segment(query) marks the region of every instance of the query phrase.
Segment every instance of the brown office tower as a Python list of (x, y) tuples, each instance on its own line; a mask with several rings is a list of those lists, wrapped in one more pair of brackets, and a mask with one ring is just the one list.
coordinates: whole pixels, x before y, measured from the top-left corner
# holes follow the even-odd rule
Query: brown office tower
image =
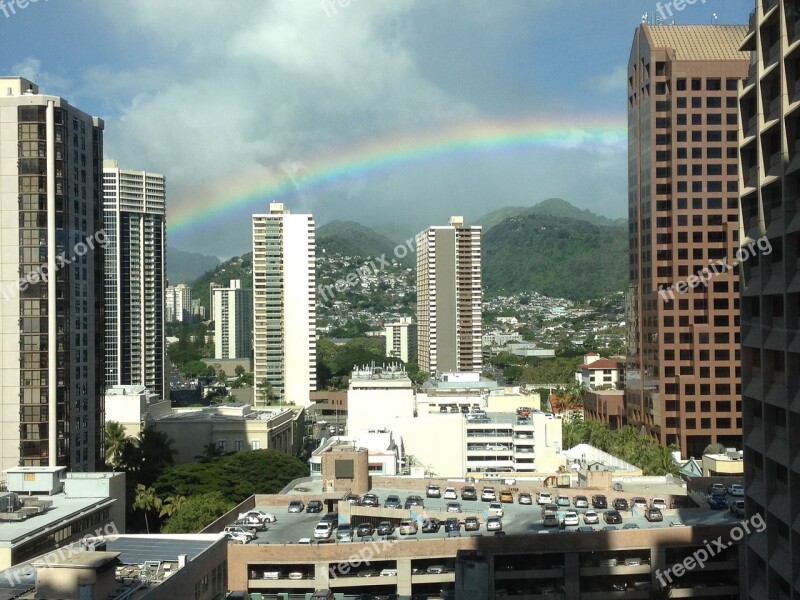
[(741, 217), (742, 290), (741, 294), (744, 461), (747, 517), (752, 521), (758, 514), (766, 523), (766, 530), (747, 537), (747, 599), (800, 599), (800, 586), (800, 390), (800, 199), (800, 5), (797, 1), (759, 0), (750, 20), (750, 29), (741, 47), (754, 55), (749, 76), (740, 95)]
[(700, 457), (708, 444), (716, 443), (741, 449), (741, 428), (738, 270), (732, 267), (738, 245), (737, 85), (748, 73), (749, 54), (738, 50), (746, 33), (746, 26), (652, 26), (645, 24), (636, 29), (628, 67), (629, 211), (629, 286), (627, 304), (628, 371), (626, 375), (625, 408), (627, 422), (665, 444), (676, 444), (684, 457)]

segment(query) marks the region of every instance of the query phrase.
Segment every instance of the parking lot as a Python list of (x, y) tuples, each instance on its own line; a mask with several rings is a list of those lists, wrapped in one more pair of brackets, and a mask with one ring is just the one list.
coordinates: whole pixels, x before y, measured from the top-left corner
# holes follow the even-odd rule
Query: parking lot
[[(413, 506), (409, 509), (391, 509), (391, 519), (396, 525), (401, 519), (412, 518), (419, 522), (418, 531), (415, 535), (399, 535), (396, 530), (394, 534), (398, 539), (429, 539), (449, 537), (444, 527), (445, 518), (456, 517), (461, 521), (460, 536), (484, 535), (495, 535), (495, 532), (487, 532), (485, 524), (489, 515), (489, 502), (461, 500), (459, 484), (457, 490), (462, 513), (446, 513), (446, 504), (453, 501), (440, 498), (427, 498), (418, 492), (400, 489), (376, 489), (370, 491), (378, 496), (381, 508), (388, 495), (398, 495), (403, 503), (408, 495), (422, 495), (424, 507)], [(502, 530), (505, 535), (547, 534), (562, 534), (575, 532), (579, 527), (586, 528), (583, 518), (584, 508), (559, 507), (559, 522), (563, 520), (563, 513), (569, 510), (577, 512), (579, 516), (578, 526), (543, 527), (542, 522), (541, 506), (537, 505), (535, 495), (531, 506), (518, 504), (518, 495), (514, 494), (514, 503), (503, 503)], [(276, 514), (278, 521), (269, 525), (267, 531), (260, 532), (251, 544), (296, 544), (302, 539), (313, 538), (314, 528), (325, 513), (289, 513), (287, 507), (257, 507), (265, 512)], [(645, 519), (643, 509), (621, 511), (623, 522), (615, 528), (620, 529), (627, 524), (634, 524), (641, 529), (687, 525), (736, 523), (737, 519), (727, 510), (712, 510), (704, 508), (664, 509), (662, 522), (650, 522)], [(378, 522), (387, 518), (370, 516), (370, 511), (352, 505), (352, 526), (368, 521), (377, 526)], [(437, 533), (423, 533), (421, 525), (428, 518), (439, 518), (442, 522), (442, 527)], [(468, 532), (464, 530), (463, 521), (466, 516), (478, 516), (480, 521), (480, 530)], [(573, 489), (564, 490), (553, 489), (553, 500), (561, 492), (571, 499), (582, 491)], [(597, 510), (600, 518), (598, 524), (588, 525), (595, 531), (602, 530), (606, 525), (603, 516), (604, 510)], [(608, 496), (609, 508), (617, 496)], [(632, 498), (624, 494), (619, 494), (630, 503)], [(483, 486), (478, 486), (479, 498)], [(370, 539), (380, 539), (376, 533)], [(503, 487), (495, 487), (498, 493)], [(592, 495), (583, 493), (590, 499)], [(309, 496), (306, 503), (314, 497)]]

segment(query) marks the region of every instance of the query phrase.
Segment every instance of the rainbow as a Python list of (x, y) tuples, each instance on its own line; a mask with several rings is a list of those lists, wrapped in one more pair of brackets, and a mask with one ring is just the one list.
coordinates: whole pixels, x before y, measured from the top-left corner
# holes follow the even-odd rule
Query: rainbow
[(326, 156), (302, 161), (303, 174), (298, 177), (291, 176), (284, 170), (273, 170), (241, 174), (230, 180), (195, 193), (177, 204), (177, 208), (169, 213), (167, 222), (169, 235), (180, 237), (211, 225), (247, 207), (253, 213), (266, 212), (268, 203), (298, 192), (308, 192), (341, 182), (460, 155), (500, 153), (541, 149), (579, 149), (596, 150), (625, 148), (627, 141), (627, 128), (624, 118), (615, 122), (605, 117), (566, 120), (562, 122), (539, 120), (491, 121), (474, 122), (437, 130), (373, 141)]

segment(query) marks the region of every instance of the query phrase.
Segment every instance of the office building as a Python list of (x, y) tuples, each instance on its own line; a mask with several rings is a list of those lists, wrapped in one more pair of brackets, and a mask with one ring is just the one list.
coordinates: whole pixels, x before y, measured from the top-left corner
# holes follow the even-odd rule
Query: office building
[(482, 347), (481, 226), (465, 227), (461, 216), (453, 216), (447, 226), (433, 226), (417, 235), (417, 294), (418, 362), (421, 371), (431, 373), (450, 371), (480, 372), (482, 368)]
[(164, 360), (165, 346), (164, 317), (165, 295), (165, 180), (163, 175), (141, 171), (121, 169), (116, 161), (107, 160), (103, 162), (104, 226), (108, 241), (105, 254), (105, 351), (106, 386), (143, 385), (160, 397), (164, 395)]
[(307, 407), (310, 403), (310, 392), (316, 389), (316, 323), (315, 270), (315, 224), (312, 216), (307, 214), (292, 214), (280, 203), (271, 203), (269, 213), (253, 215), (253, 319), (254, 381), (257, 388), (256, 405), (265, 404), (270, 400), (265, 383), (269, 383), (272, 393), (277, 400)]
[(103, 121), (74, 108), (63, 98), (41, 94), (34, 83), (19, 77), (0, 77), (0, 226), (2, 230), (0, 264), (0, 360), (0, 403), (3, 409), (0, 424), (0, 467), (67, 465), (71, 471), (89, 471), (102, 468), (102, 399), (104, 380), (104, 309), (103, 250), (102, 187)]
[(800, 539), (796, 516), (800, 505), (800, 464), (797, 432), (800, 425), (800, 398), (799, 394), (800, 351), (798, 331), (800, 323), (800, 145), (798, 141), (800, 120), (800, 56), (796, 51), (800, 33), (800, 4), (796, 1), (758, 0), (741, 49), (752, 54), (749, 76), (740, 93), (740, 191), (742, 284), (741, 288), (744, 467), (747, 515), (762, 515), (768, 525), (765, 533), (747, 539), (747, 598), (800, 598)]
[(240, 280), (231, 280), (228, 288), (218, 287), (213, 290), (213, 304), (215, 312), (212, 317), (215, 324), (214, 330), (215, 354), (216, 359), (250, 358), (252, 351), (253, 313), (252, 298), (252, 290), (242, 289)]
[(749, 55), (739, 50), (746, 26), (642, 25), (635, 32), (628, 68), (629, 178), (628, 186), (630, 247), (629, 284), (626, 311), (628, 359), (625, 400), (627, 422), (665, 444), (676, 444), (684, 457), (699, 456), (710, 443), (741, 447), (741, 433), (738, 272), (729, 268), (738, 246), (737, 115), (737, 85), (747, 75)]
[(397, 358), (403, 361), (404, 363), (413, 362), (416, 357), (417, 343), (417, 326), (411, 317), (402, 317), (396, 322), (385, 325), (386, 349), (386, 356), (389, 358)]

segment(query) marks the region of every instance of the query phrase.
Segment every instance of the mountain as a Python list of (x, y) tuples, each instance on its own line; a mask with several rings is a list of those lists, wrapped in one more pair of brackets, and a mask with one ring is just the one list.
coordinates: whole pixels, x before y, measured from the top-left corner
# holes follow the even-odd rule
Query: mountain
[(220, 260), (215, 256), (211, 256), (195, 253), (183, 251), (173, 247), (167, 246), (167, 278), (171, 286), (183, 283), (188, 284), (192, 283), (197, 277), (220, 264)]
[(625, 219), (614, 220), (595, 214), (588, 210), (579, 209), (561, 198), (550, 198), (530, 207), (506, 207), (486, 214), (479, 218), (474, 224), (484, 226), (484, 232), (510, 218), (525, 215), (546, 215), (556, 217), (563, 217), (587, 222), (600, 227), (626, 225)]
[(398, 244), (402, 244), (405, 238), (395, 241), (377, 232), (370, 228), (355, 222), (336, 220), (317, 228), (316, 236), (317, 252), (321, 251), (359, 257), (379, 256), (385, 253), (388, 258), (394, 258), (393, 250)]
[[(489, 296), (535, 291), (546, 295), (578, 300), (598, 297), (623, 290), (627, 283), (628, 239), (627, 226), (622, 222), (605, 225), (598, 225), (588, 220), (528, 211), (506, 219), (485, 230), (482, 237), (483, 255), (482, 268), (484, 288)], [(570, 206), (570, 211), (558, 203), (549, 202), (547, 209), (582, 215), (589, 211), (581, 211)], [(610, 220), (593, 215), (595, 223)]]
[[(202, 305), (209, 309), (210, 283), (216, 283), (228, 288), (231, 280), (240, 279), (242, 289), (252, 289), (252, 253), (247, 253), (239, 257), (234, 257), (214, 267), (197, 278), (192, 284), (192, 299), (199, 299)], [(206, 313), (206, 320), (213, 320), (213, 315)]]

